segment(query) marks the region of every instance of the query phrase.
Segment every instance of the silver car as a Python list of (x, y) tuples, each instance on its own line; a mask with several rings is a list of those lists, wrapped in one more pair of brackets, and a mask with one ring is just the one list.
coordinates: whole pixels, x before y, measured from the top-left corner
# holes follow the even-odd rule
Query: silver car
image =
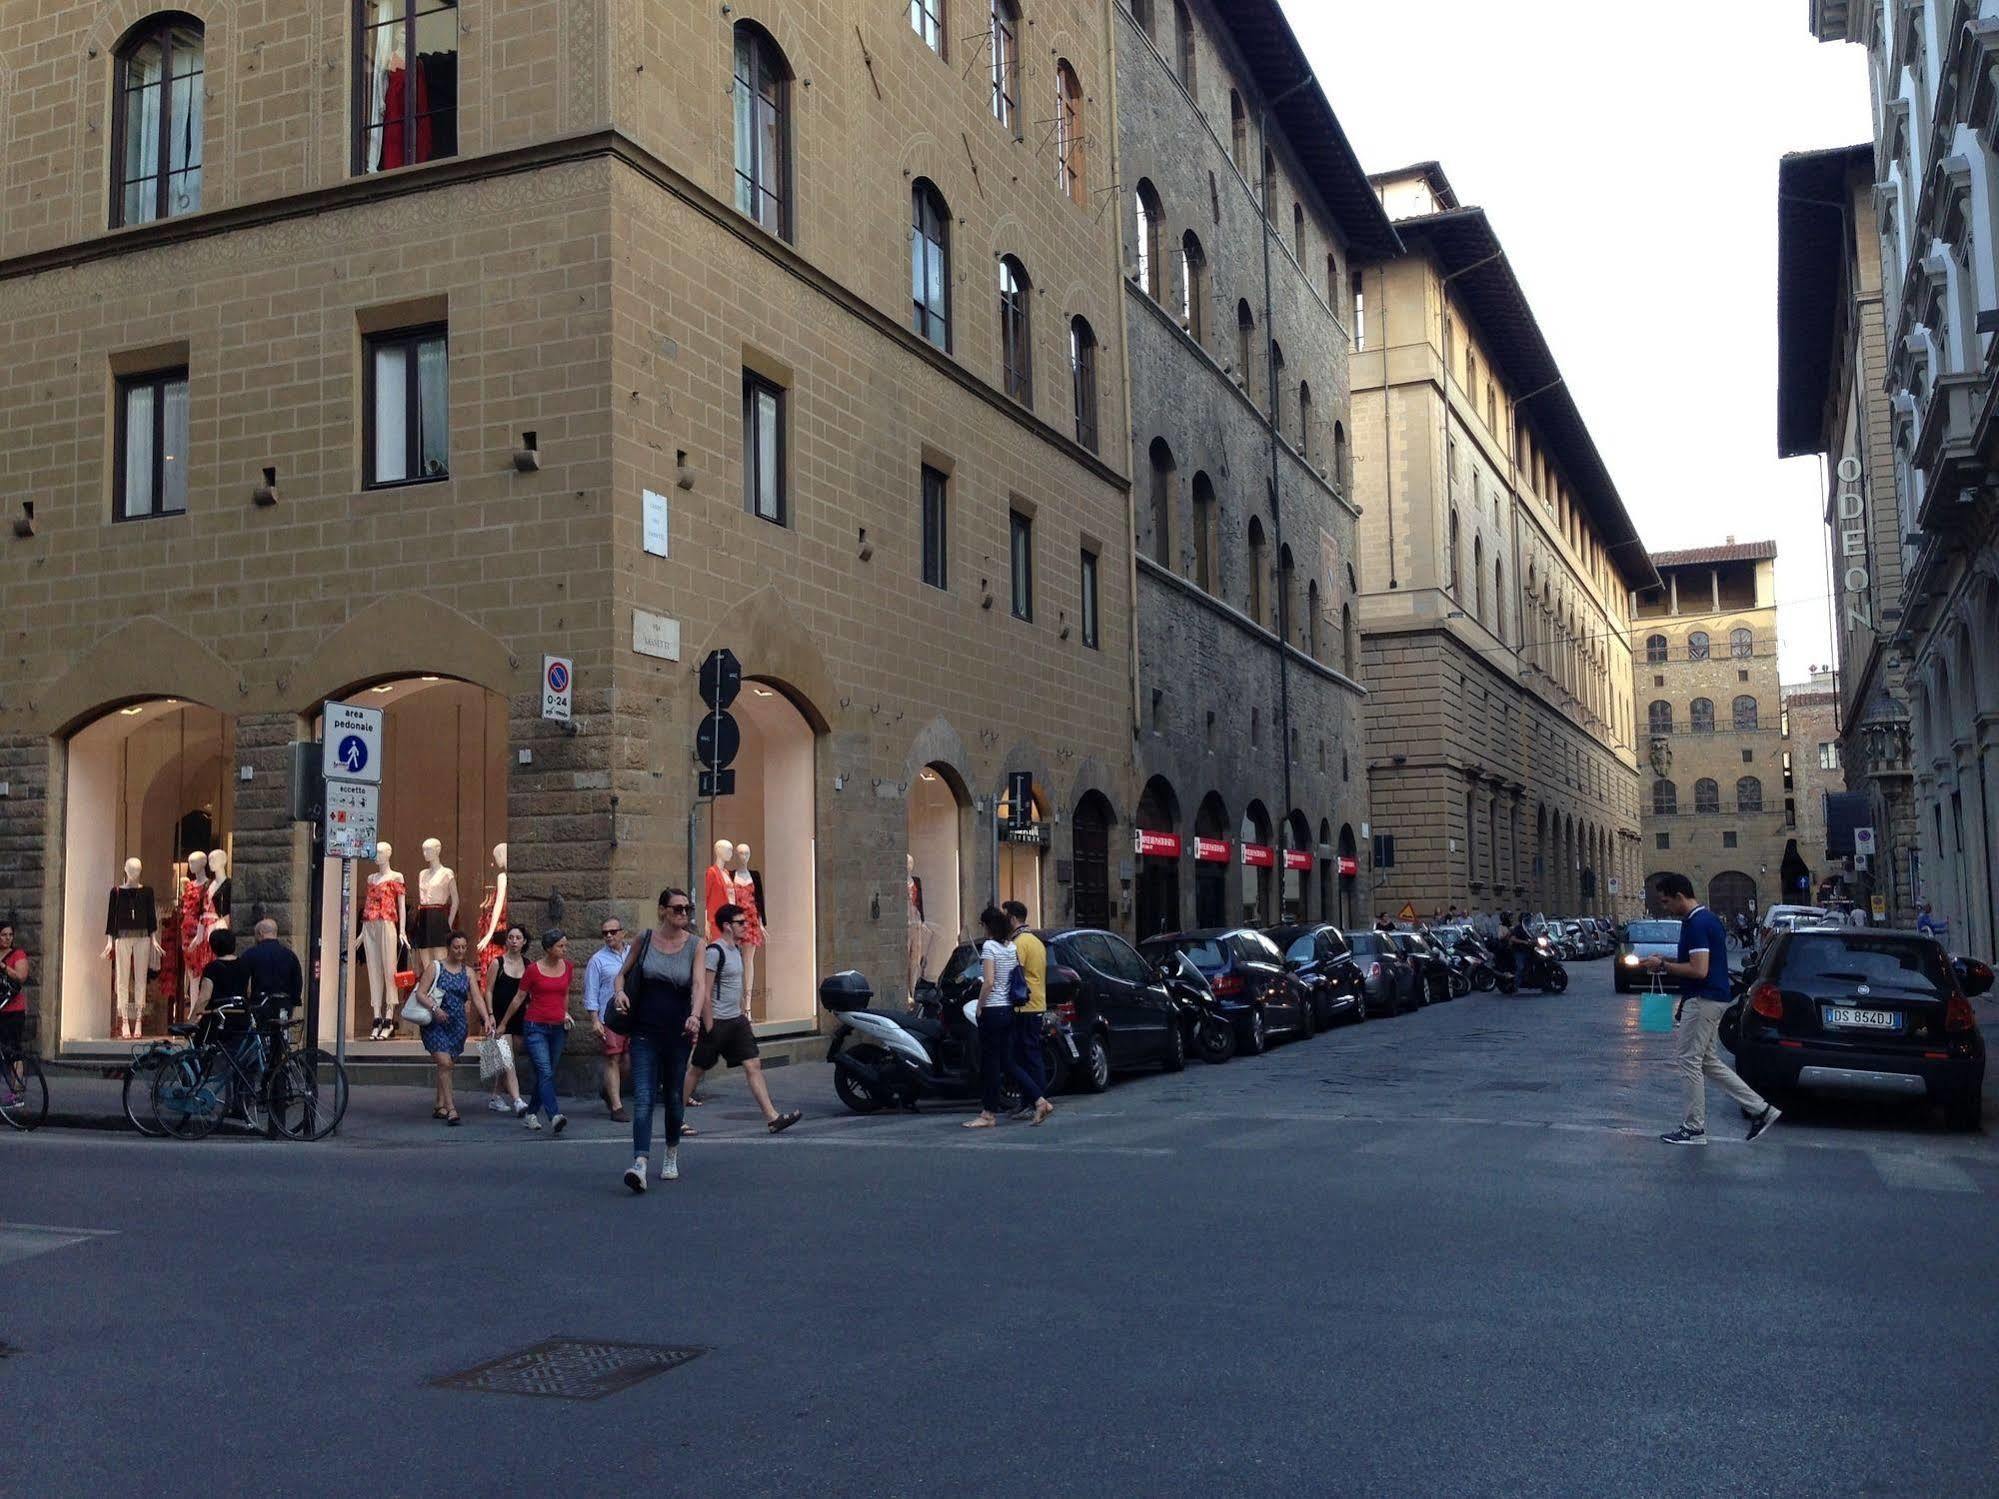
[(1648, 918), (1630, 921), (1627, 925), (1624, 940), (1619, 944), (1614, 965), (1614, 987), (1618, 994), (1651, 987), (1651, 979), (1642, 969), (1643, 960), (1652, 956), (1677, 959), (1681, 932), (1681, 923), (1678, 919)]

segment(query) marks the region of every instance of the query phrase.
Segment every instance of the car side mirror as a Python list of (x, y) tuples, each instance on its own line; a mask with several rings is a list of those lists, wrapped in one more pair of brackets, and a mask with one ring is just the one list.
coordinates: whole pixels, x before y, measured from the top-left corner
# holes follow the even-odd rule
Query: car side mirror
[(1975, 997), (1985, 994), (1994, 986), (1994, 971), (1990, 965), (1978, 960), (1960, 957), (1953, 960), (1961, 987), (1968, 996)]

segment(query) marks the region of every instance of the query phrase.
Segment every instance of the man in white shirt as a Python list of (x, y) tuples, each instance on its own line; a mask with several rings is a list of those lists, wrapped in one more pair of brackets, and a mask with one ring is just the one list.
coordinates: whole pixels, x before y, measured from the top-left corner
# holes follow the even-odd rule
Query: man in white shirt
[(603, 1024), (603, 1014), (612, 1002), (617, 976), (625, 961), (626, 936), (619, 917), (606, 916), (600, 931), (604, 944), (587, 963), (584, 978), (584, 1004), (604, 1055), (600, 1093), (614, 1121), (625, 1122), (629, 1117), (622, 1103), (622, 1081), (629, 1073), (629, 1040)]

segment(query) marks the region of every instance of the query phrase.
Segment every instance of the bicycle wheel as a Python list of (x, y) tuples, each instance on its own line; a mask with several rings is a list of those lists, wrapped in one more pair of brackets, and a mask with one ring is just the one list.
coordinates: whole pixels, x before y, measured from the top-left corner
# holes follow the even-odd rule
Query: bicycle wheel
[(216, 1057), (211, 1065), (207, 1047), (197, 1051), (188, 1050), (166, 1060), (155, 1073), (152, 1098), (155, 1116), (163, 1133), (183, 1140), (203, 1139), (219, 1125), (226, 1109), (229, 1091), (226, 1064)]
[(122, 1102), (127, 1119), (141, 1134), (151, 1137), (159, 1137), (163, 1135), (153, 1110), (152, 1091), (156, 1074), (164, 1059), (173, 1053), (154, 1048), (136, 1056), (128, 1069), (122, 1091)]
[(17, 1054), (0, 1063), (0, 1119), (15, 1130), (32, 1131), (45, 1121), (50, 1106), (46, 1081), (36, 1058), (25, 1054)]
[(347, 1076), (337, 1059), (322, 1049), (290, 1053), (267, 1085), (267, 1104), (274, 1129), (286, 1138), (299, 1141), (322, 1140), (336, 1130), (347, 1108), (349, 1089)]

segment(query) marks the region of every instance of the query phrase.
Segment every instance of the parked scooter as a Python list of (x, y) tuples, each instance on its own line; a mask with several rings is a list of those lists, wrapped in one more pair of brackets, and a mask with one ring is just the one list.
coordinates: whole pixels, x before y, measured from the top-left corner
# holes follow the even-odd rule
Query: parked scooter
[(1213, 991), (1204, 974), (1186, 953), (1175, 951), (1160, 968), (1160, 975), (1173, 1001), (1188, 1051), (1208, 1063), (1217, 1064), (1228, 1061), (1237, 1051), (1237, 1031), (1233, 1020)]
[(1498, 992), (1511, 995), (1521, 987), (1533, 987), (1548, 993), (1563, 993), (1568, 986), (1568, 974), (1548, 937), (1541, 934), (1530, 947), (1519, 950), (1517, 956), (1518, 970), (1514, 973), (1501, 972), (1497, 977)]

